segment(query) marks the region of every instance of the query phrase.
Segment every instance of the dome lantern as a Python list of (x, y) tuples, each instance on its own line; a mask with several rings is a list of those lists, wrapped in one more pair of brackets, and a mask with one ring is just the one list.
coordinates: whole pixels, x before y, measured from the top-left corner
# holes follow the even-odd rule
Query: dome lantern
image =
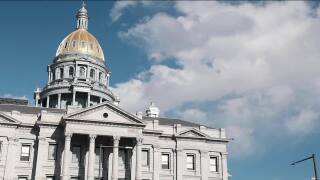
[(87, 30), (88, 28), (88, 15), (87, 11), (85, 7), (85, 3), (83, 1), (82, 6), (79, 10), (76, 16), (77, 20), (77, 29), (83, 29)]

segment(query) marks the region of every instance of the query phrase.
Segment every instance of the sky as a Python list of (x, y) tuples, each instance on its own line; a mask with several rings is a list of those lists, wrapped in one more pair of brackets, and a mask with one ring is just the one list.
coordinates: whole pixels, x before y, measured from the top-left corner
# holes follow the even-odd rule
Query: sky
[[(237, 3), (210, 1), (88, 1), (87, 5), (89, 16), (89, 30), (99, 41), (106, 57), (106, 64), (111, 68), (111, 89), (121, 98), (120, 106), (132, 112), (144, 111), (152, 100), (160, 109), (161, 116), (180, 118), (214, 127), (225, 128), (229, 138), (235, 138), (229, 144), (229, 172), (234, 180), (310, 180), (313, 175), (312, 162), (308, 161), (290, 167), (291, 161), (301, 159), (315, 153), (319, 158), (320, 96), (320, 53), (318, 45), (320, 41), (320, 8), (316, 2), (288, 1), (250, 2), (246, 1)], [(0, 51), (1, 55), (0, 88), (0, 97), (26, 98), (33, 104), (33, 91), (38, 87), (44, 87), (47, 80), (46, 66), (52, 62), (59, 44), (65, 36), (74, 31), (76, 26), (75, 15), (81, 5), (81, 1), (32, 1), (0, 1)]]

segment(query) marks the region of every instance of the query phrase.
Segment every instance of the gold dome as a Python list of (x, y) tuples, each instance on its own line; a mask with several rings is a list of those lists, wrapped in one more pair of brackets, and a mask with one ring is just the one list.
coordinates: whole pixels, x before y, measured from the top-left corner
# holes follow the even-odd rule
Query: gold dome
[(100, 45), (96, 38), (84, 28), (80, 28), (70, 34), (66, 37), (64, 39), (60, 44), (56, 53), (56, 56), (66, 54), (80, 53), (83, 54), (90, 55), (104, 61), (104, 54)]

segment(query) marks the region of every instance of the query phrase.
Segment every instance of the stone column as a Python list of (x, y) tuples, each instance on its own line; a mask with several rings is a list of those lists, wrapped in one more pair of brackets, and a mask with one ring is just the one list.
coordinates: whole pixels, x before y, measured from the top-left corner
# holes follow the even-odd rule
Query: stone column
[(47, 97), (47, 101), (46, 104), (47, 102), (46, 107), (49, 108), (50, 96), (49, 94)]
[(6, 159), (4, 173), (4, 180), (11, 180), (16, 179), (15, 174), (15, 167), (16, 161), (19, 156), (19, 154), (17, 157), (18, 151), (17, 153), (18, 147), (18, 139), (13, 137), (8, 137), (7, 158), (6, 156)]
[(88, 92), (87, 103), (87, 107), (91, 106), (90, 105), (90, 95), (91, 97), (90, 92)]
[(50, 81), (51, 83), (52, 78), (51, 69), (49, 65), (48, 66), (48, 80), (47, 84), (49, 85)]
[(221, 157), (222, 169), (219, 170), (222, 171), (222, 180), (228, 180), (228, 176), (227, 161), (227, 153), (221, 153)]
[(120, 137), (118, 136), (114, 136), (113, 139), (113, 158), (112, 162), (113, 160), (112, 167), (112, 180), (118, 180), (118, 160), (119, 156), (118, 155), (119, 143)]
[(61, 108), (61, 94), (59, 92), (58, 97), (58, 108)]
[(175, 175), (176, 173), (177, 179), (178, 180), (183, 180), (183, 175), (185, 167), (185, 164), (183, 162), (183, 149), (176, 148), (178, 149), (176, 150), (177, 156), (177, 165)]
[(48, 147), (47, 144), (48, 144), (45, 137), (38, 137), (37, 157), (37, 158), (35, 178), (37, 180), (44, 180), (45, 178), (45, 174), (43, 172), (42, 168), (45, 162), (45, 158), (46, 158), (48, 153), (46, 151)]
[(95, 143), (96, 135), (94, 134), (90, 134), (89, 137), (89, 152), (88, 169), (88, 176), (87, 180), (94, 180), (94, 174), (95, 158)]
[(136, 174), (135, 172), (136, 178), (134, 179), (139, 180), (141, 180), (141, 167), (142, 161), (141, 163), (142, 151), (142, 143), (143, 139), (142, 137), (138, 137), (137, 139), (136, 150)]
[(201, 166), (200, 164), (201, 172), (201, 180), (208, 180), (208, 166), (209, 166), (208, 162), (209, 158), (208, 155), (208, 151), (201, 150), (200, 152), (201, 160)]
[(73, 94), (72, 105), (75, 106), (76, 92), (77, 91), (73, 91)]
[(71, 154), (70, 151), (71, 140), (72, 134), (70, 133), (66, 133), (65, 135), (65, 139), (64, 154), (63, 159), (62, 176), (62, 180), (69, 180), (69, 171), (70, 155)]
[(159, 145), (154, 145), (153, 148), (153, 169), (154, 167), (153, 172), (153, 180), (159, 180), (160, 170), (160, 164), (161, 160), (160, 147)]

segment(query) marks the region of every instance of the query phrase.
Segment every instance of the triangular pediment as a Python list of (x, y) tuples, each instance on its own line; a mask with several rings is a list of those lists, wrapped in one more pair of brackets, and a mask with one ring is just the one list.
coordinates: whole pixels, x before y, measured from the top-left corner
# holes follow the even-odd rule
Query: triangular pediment
[(140, 125), (144, 125), (142, 121), (136, 116), (124, 110), (117, 106), (116, 106), (109, 102), (105, 102), (100, 104), (82, 109), (76, 112), (69, 114), (68, 114), (63, 118), (66, 119), (81, 120), (91, 122), (114, 123), (123, 124)]
[(178, 132), (178, 136), (182, 137), (186, 137), (201, 138), (208, 138), (209, 136), (204, 133), (199, 131), (199, 130), (193, 128), (191, 129), (185, 130), (179, 133)]
[(4, 113), (0, 112), (0, 123), (3, 124), (16, 125), (21, 123), (21, 122), (10, 116)]

